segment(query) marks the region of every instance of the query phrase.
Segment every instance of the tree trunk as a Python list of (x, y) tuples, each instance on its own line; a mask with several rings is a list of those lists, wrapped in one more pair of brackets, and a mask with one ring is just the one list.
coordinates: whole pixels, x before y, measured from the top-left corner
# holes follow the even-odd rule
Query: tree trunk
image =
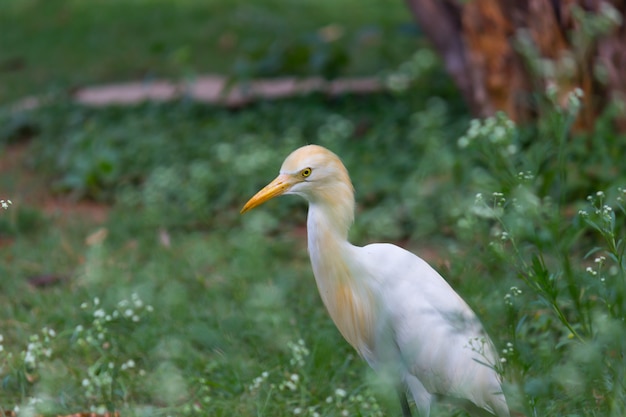
[[(499, 110), (505, 111), (515, 121), (525, 121), (537, 116), (538, 109), (536, 92), (544, 92), (549, 88), (555, 91), (561, 105), (566, 106), (570, 93), (578, 87), (583, 93), (583, 106), (576, 123), (579, 129), (589, 130), (600, 113), (611, 103), (626, 103), (626, 0), (406, 0), (418, 23), (441, 56), (448, 71), (475, 115), (481, 117), (488, 116)], [(622, 131), (626, 131), (626, 109), (615, 116), (615, 122)]]

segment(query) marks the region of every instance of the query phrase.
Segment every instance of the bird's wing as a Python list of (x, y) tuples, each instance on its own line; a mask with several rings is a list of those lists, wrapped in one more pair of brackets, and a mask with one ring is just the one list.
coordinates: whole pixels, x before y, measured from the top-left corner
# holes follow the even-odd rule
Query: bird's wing
[(378, 322), (383, 334), (387, 337), (392, 334), (394, 346), (380, 342), (378, 349), (398, 349), (407, 373), (416, 376), (430, 393), (468, 399), (482, 407), (493, 393), (501, 390), (498, 375), (493, 369), (498, 359), (492, 344), (475, 314), (465, 302), (435, 270), (419, 257), (399, 247), (389, 244), (373, 244), (359, 249), (364, 253), (359, 259), (365, 259), (363, 273), (368, 275), (368, 281), (375, 284), (382, 308)]

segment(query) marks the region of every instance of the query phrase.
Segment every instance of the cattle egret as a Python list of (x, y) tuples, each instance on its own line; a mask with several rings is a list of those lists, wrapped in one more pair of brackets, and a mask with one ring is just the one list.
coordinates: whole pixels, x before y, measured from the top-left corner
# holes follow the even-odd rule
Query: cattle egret
[(376, 243), (361, 247), (350, 244), (346, 238), (354, 217), (354, 190), (347, 171), (338, 156), (321, 146), (309, 145), (295, 150), (286, 158), (277, 177), (248, 201), (240, 213), (246, 212), (274, 197), (285, 194), (297, 194), (307, 200), (309, 205), (307, 225), (309, 254), (318, 289), (323, 302), (340, 333), (375, 370), (392, 372), (401, 387), (401, 403), (404, 416), (411, 416), (404, 392), (410, 391), (421, 416), (428, 417), (434, 399), (448, 400), (464, 408), (473, 415), (507, 417), (509, 413), (496, 366), (499, 362), (495, 348), (472, 310), (439, 274), (418, 256), (392, 244)]

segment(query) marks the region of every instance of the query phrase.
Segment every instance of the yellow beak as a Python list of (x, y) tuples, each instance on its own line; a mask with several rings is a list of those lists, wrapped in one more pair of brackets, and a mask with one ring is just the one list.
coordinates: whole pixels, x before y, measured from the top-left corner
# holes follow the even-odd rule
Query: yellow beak
[(286, 174), (281, 174), (251, 198), (243, 207), (240, 212), (242, 214), (256, 207), (273, 198), (283, 194), (293, 185), (293, 181), (292, 177)]

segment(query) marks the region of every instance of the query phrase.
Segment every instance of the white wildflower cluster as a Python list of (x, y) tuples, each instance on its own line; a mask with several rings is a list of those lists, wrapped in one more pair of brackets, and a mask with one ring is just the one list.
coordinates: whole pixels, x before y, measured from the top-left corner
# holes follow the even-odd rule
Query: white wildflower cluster
[(298, 368), (303, 368), (305, 364), (306, 357), (308, 357), (310, 353), (303, 340), (299, 339), (296, 343), (292, 342), (288, 342), (288, 348), (290, 349), (291, 353), (290, 365), (300, 367)]
[[(326, 406), (332, 406), (336, 413), (328, 413), (331, 415), (350, 416), (357, 415), (365, 416), (382, 417), (383, 413), (379, 405), (371, 393), (367, 389), (362, 393), (348, 394), (348, 392), (342, 388), (337, 388), (332, 395), (328, 396), (325, 400)], [(308, 414), (312, 417), (318, 417), (322, 414), (316, 411)]]
[(582, 106), (581, 100), (584, 96), (583, 90), (579, 88), (576, 88), (570, 92), (567, 97), (567, 107), (568, 111), (572, 114), (577, 114)]
[[(110, 388), (113, 382), (113, 373), (116, 365), (112, 362), (109, 362), (104, 366), (98, 363), (89, 367), (87, 377), (83, 379), (81, 384), (84, 389), (85, 396), (92, 398), (99, 396), (103, 390), (104, 391)], [(92, 406), (91, 412), (96, 412), (99, 406)]]
[[(99, 414), (104, 414), (107, 408), (105, 404), (110, 397), (110, 394), (113, 390), (116, 380), (124, 376), (136, 368), (135, 360), (129, 359), (120, 366), (117, 366), (112, 360), (105, 363), (99, 361), (88, 368), (87, 375), (82, 381), (81, 385), (84, 391), (85, 396), (95, 402), (90, 407), (91, 412)], [(140, 377), (143, 373), (139, 372)]]
[(36, 371), (42, 359), (51, 357), (53, 352), (51, 346), (52, 339), (56, 336), (56, 331), (45, 326), (41, 331), (41, 336), (37, 334), (30, 336), (28, 345), (26, 350), (22, 352), (22, 358), (28, 373)]
[(498, 112), (495, 116), (489, 117), (483, 120), (479, 119), (475, 119), (471, 120), (470, 125), (465, 135), (458, 139), (457, 145), (461, 148), (467, 148), (479, 139), (487, 139), (490, 143), (498, 146), (502, 154), (507, 155), (512, 155), (518, 152), (517, 146), (514, 144), (517, 130), (515, 124), (504, 112)]
[(594, 259), (594, 266), (589, 266), (585, 269), (587, 273), (594, 277), (599, 277), (599, 281), (604, 283), (606, 279), (602, 272), (604, 266), (606, 262), (606, 256), (599, 256)]
[(463, 347), (468, 348), (484, 357), (485, 351), (485, 347), (487, 343), (487, 341), (485, 337), (476, 337), (468, 339), (468, 344)]
[[(582, 99), (584, 96), (584, 91), (580, 88), (575, 88), (565, 94), (565, 92), (561, 92), (556, 84), (550, 83), (546, 88), (545, 92), (547, 97), (556, 110), (560, 112), (564, 111), (573, 116), (577, 115), (582, 105)], [(564, 58), (560, 62), (562, 63), (568, 61)], [(553, 61), (549, 60), (547, 61), (553, 64)]]
[[(303, 340), (287, 343), (291, 354), (289, 365), (279, 373), (272, 373), (265, 371), (255, 378), (248, 387), (248, 392), (254, 395), (258, 395), (265, 403), (268, 399), (261, 390), (269, 387), (269, 393), (273, 393), (285, 403), (294, 405), (291, 412), (295, 415), (313, 417), (319, 417), (327, 415), (333, 415), (348, 416), (359, 415), (363, 417), (382, 417), (382, 411), (372, 394), (368, 391), (352, 394), (343, 388), (338, 388), (321, 403), (316, 400), (315, 396), (308, 387), (306, 375), (302, 371), (306, 364), (306, 360), (310, 353)], [(281, 381), (277, 383), (271, 382), (272, 375), (282, 375)]]
[(102, 306), (99, 298), (95, 297), (91, 303), (85, 302), (80, 305), (83, 310), (93, 309), (92, 315), (93, 319), (90, 327), (86, 328), (80, 325), (75, 328), (75, 333), (78, 345), (89, 344), (96, 344), (106, 348), (107, 344), (105, 343), (109, 331), (108, 326), (113, 322), (123, 321), (137, 323), (141, 321), (143, 316), (153, 312), (153, 307), (144, 303), (137, 293), (133, 293), (130, 300), (124, 299), (117, 303), (116, 308), (109, 312)]
[(611, 235), (614, 233), (615, 221), (615, 214), (613, 208), (609, 205), (605, 203), (606, 197), (605, 193), (602, 191), (598, 191), (593, 195), (589, 195), (586, 200), (591, 204), (591, 209), (590, 211), (583, 209), (579, 210), (578, 215), (587, 222), (603, 234)]
[(295, 343), (290, 341), (287, 345), (291, 353), (291, 358), (289, 362), (290, 365), (295, 368), (289, 372), (286, 372), (286, 378), (278, 384), (278, 389), (281, 391), (287, 390), (297, 392), (301, 378), (297, 370), (305, 367), (306, 359), (310, 353), (305, 343), (302, 339), (300, 339)]
[(108, 345), (106, 342), (109, 331), (110, 324), (114, 322), (130, 322), (137, 323), (141, 321), (142, 317), (153, 312), (153, 307), (144, 303), (137, 293), (133, 293), (130, 300), (124, 299), (117, 303), (116, 308), (109, 312), (102, 306), (99, 298), (95, 297), (91, 303), (85, 302), (80, 305), (83, 310), (93, 309), (91, 314), (93, 318), (91, 325), (86, 328), (80, 324), (76, 327), (74, 332), (79, 345), (87, 344), (100, 346), (106, 349)]
[[(515, 206), (516, 200), (514, 199), (509, 201), (502, 192), (494, 192), (489, 196), (487, 196), (482, 193), (478, 193), (475, 195), (474, 204), (467, 213), (480, 218), (487, 219), (492, 219), (496, 220), (501, 219), (505, 212), (506, 206)], [(491, 230), (491, 235), (494, 236), (500, 240), (505, 241), (510, 239), (509, 232), (503, 231), (501, 222), (497, 222)]]
[(501, 354), (502, 352), (502, 357), (500, 358), (500, 362), (502, 363), (506, 363), (507, 361), (507, 357), (509, 357), (509, 358), (513, 356), (515, 352), (513, 343), (507, 341), (506, 346), (506, 347), (502, 349)]
[(300, 381), (300, 377), (298, 373), (293, 373), (288, 376), (288, 378), (281, 382), (278, 387), (281, 391), (288, 389), (291, 391), (295, 391), (298, 389), (298, 385)]
[[(285, 378), (277, 384), (273, 383), (269, 383), (269, 386), (273, 389), (277, 388), (281, 391), (297, 391), (299, 385), (301, 381), (301, 377), (297, 370), (305, 367), (306, 359), (310, 353), (305, 343), (302, 339), (295, 342), (289, 341), (287, 345), (290, 351), (291, 355), (289, 362), (290, 368), (284, 372)], [(264, 371), (258, 376), (254, 378), (252, 382), (248, 387), (248, 391), (252, 392), (256, 392), (267, 383), (270, 376), (269, 371)]]
[(117, 385), (117, 380), (125, 377), (130, 378), (136, 375), (142, 376), (146, 372), (138, 368), (137, 363), (132, 359), (122, 360), (116, 353), (112, 352), (112, 347), (120, 342), (116, 340), (116, 333), (111, 329), (112, 324), (134, 326), (143, 320), (144, 316), (153, 312), (153, 307), (145, 303), (138, 294), (132, 293), (130, 300), (124, 298), (110, 311), (103, 307), (100, 299), (96, 297), (90, 302), (81, 303), (81, 309), (88, 311), (91, 317), (91, 322), (88, 326), (78, 325), (74, 331), (74, 337), (78, 346), (85, 348), (94, 347), (100, 354), (100, 358), (88, 368), (87, 374), (81, 382), (86, 397), (95, 403), (89, 408), (91, 412), (102, 414), (106, 409), (106, 403), (110, 401), (111, 394)]
[(499, 218), (503, 213), (503, 209), (507, 202), (507, 200), (503, 193), (499, 192), (493, 192), (488, 200), (483, 193), (477, 193), (475, 196), (474, 205), (470, 211), (475, 215), (484, 218)]
[(520, 289), (516, 286), (512, 286), (507, 294), (505, 294), (504, 299), (506, 305), (511, 306), (513, 305), (513, 300), (514, 298), (519, 296), (522, 294), (522, 290)]
[(417, 51), (409, 60), (401, 64), (398, 69), (388, 74), (384, 78), (384, 84), (393, 92), (400, 93), (405, 91), (413, 84), (420, 80), (424, 75), (429, 73), (437, 64), (437, 56), (431, 49), (422, 48)]
[(503, 193), (499, 192), (494, 192), (492, 193), (493, 203), (494, 207), (502, 207), (504, 206), (506, 202), (506, 198), (505, 198)]
[(259, 389), (267, 380), (270, 374), (266, 371), (265, 371), (261, 373), (261, 375), (253, 379), (253, 383), (248, 386), (248, 390), (251, 391), (255, 391)]
[(527, 183), (531, 181), (535, 178), (535, 175), (530, 171), (519, 171), (517, 175), (517, 179), (522, 183)]
[(12, 203), (12, 201), (10, 200), (6, 200), (0, 199), (0, 207), (1, 207), (6, 210)]

